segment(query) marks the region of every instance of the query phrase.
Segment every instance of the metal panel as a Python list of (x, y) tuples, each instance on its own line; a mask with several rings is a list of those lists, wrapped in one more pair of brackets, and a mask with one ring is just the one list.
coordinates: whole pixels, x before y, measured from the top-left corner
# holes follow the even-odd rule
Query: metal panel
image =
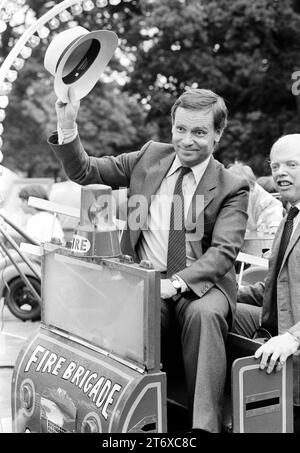
[(43, 257), (42, 276), (42, 320), (45, 324), (55, 327), (89, 342), (113, 354), (118, 355), (125, 360), (131, 361), (150, 370), (160, 370), (160, 338), (159, 277), (158, 273), (152, 269), (145, 269), (134, 263), (130, 264), (122, 262), (118, 259), (80, 258), (72, 256), (69, 250), (61, 248), (53, 252), (45, 253)]
[(14, 432), (95, 432), (110, 433), (133, 432), (166, 432), (166, 373), (141, 373), (109, 357), (104, 356), (95, 350), (65, 338), (41, 325), (40, 329), (27, 343), (18, 358), (14, 371), (12, 385), (12, 411)]
[(293, 372), (292, 357), (289, 358), (280, 372), (274, 372), (267, 374), (265, 370), (259, 370), (259, 360), (255, 359), (253, 355), (235, 360), (232, 367), (232, 391), (233, 413), (233, 432), (238, 433), (284, 433), (293, 432)]

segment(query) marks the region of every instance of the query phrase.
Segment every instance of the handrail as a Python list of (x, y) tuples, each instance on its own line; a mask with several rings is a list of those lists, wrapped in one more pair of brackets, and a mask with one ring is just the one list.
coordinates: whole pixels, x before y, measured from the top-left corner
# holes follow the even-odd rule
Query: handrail
[(238, 287), (242, 286), (242, 281), (244, 270), (245, 263), (248, 264), (255, 266), (258, 266), (267, 270), (268, 268), (269, 261), (268, 259), (249, 254), (241, 252), (239, 252), (238, 257), (237, 255), (236, 261), (241, 263), (240, 271), (238, 277)]
[(34, 274), (38, 279), (41, 279), (41, 275), (39, 275), (33, 266), (30, 261), (21, 251), (17, 244), (9, 234), (3, 230), (4, 229), (0, 227), (0, 232), (10, 244), (13, 248), (28, 266)]
[(28, 200), (28, 206), (32, 207), (46, 211), (56, 214), (61, 214), (79, 219), (80, 217), (80, 209), (70, 206), (62, 204), (39, 198), (31, 196), (30, 196)]
[[(0, 240), (0, 247), (5, 255), (6, 255), (19, 274), (21, 278), (27, 287), (32, 293), (39, 303), (41, 304), (41, 298), (29, 280), (21, 269), (5, 244)], [(25, 257), (18, 245), (11, 236), (8, 232), (4, 231), (4, 230), (0, 225), (0, 233), (17, 253), (29, 268), (38, 280), (40, 280), (41, 276), (36, 270), (29, 259), (30, 258)], [(0, 212), (0, 217), (11, 227), (24, 238), (28, 242), (33, 245), (39, 245), (39, 243), (32, 238), (23, 231), (12, 221), (7, 218), (4, 214)]]
[(41, 305), (41, 298), (40, 296), (32, 285), (28, 279), (22, 271), (18, 265), (14, 260), (7, 247), (0, 241), (0, 246), (10, 260), (13, 265), (19, 273), (21, 275), (20, 276), (26, 285), (28, 287), (39, 302)]
[(239, 252), (238, 257), (237, 255), (236, 261), (242, 262), (253, 265), (258, 266), (265, 267), (267, 270), (268, 266), (269, 260), (265, 258), (257, 256), (242, 252)]
[(0, 217), (11, 227), (18, 233), (27, 241), (32, 244), (37, 245), (39, 245), (40, 244), (26, 233), (19, 228), (14, 222), (7, 218), (4, 214), (0, 212)]

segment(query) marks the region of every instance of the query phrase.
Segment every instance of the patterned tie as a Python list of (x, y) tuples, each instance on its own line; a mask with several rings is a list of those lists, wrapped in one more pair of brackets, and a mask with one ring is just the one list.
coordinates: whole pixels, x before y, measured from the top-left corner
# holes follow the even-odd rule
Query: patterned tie
[(263, 318), (262, 323), (262, 327), (266, 329), (273, 335), (278, 335), (278, 326), (277, 303), (277, 277), (287, 248), (290, 240), (293, 229), (293, 220), (300, 210), (296, 207), (292, 207), (289, 211), (284, 227), (280, 242), (277, 260), (276, 264), (276, 268), (272, 287), (271, 304), (270, 311), (267, 318), (267, 322)]
[(276, 278), (277, 278), (282, 262), (285, 252), (289, 243), (290, 239), (293, 229), (293, 220), (297, 215), (299, 211), (300, 210), (296, 207), (292, 207), (289, 211), (283, 231), (279, 248), (276, 266)]
[(167, 278), (186, 267), (186, 242), (185, 237), (184, 214), (184, 201), (182, 189), (182, 182), (185, 175), (192, 170), (188, 167), (182, 167), (175, 185), (173, 196), (170, 219), (170, 225), (168, 245), (167, 266)]

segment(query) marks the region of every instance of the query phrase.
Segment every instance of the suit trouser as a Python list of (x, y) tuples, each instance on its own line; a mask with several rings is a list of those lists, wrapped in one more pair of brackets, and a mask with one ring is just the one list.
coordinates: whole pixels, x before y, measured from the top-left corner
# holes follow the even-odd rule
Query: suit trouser
[(234, 327), (232, 331), (240, 335), (245, 336), (249, 338), (252, 338), (258, 328), (260, 327), (261, 307), (256, 306), (248, 304), (241, 303), (237, 303), (237, 306), (235, 316), (235, 320)]
[(227, 317), (229, 312), (229, 304), (225, 295), (218, 289), (214, 287), (200, 299), (192, 292), (186, 293), (175, 302), (173, 299), (162, 300), (162, 360), (163, 364), (168, 352), (168, 347), (172, 347), (172, 342), (168, 341), (172, 334), (172, 329), (179, 329), (185, 373), (190, 405), (190, 411), (192, 415), (192, 427), (206, 430), (210, 432), (220, 432), (222, 423), (222, 412), (223, 396), (226, 377), (226, 354), (225, 345), (228, 329)]

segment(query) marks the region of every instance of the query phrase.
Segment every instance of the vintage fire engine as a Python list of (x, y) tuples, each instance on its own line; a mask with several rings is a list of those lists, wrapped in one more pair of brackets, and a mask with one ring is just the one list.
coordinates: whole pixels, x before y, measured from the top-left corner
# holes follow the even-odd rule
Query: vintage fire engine
[[(42, 306), (41, 323), (37, 332), (25, 344), (18, 357), (13, 374), (12, 389), (13, 432), (149, 433), (168, 432), (167, 415), (167, 380), (160, 363), (160, 278), (149, 262), (134, 263), (130, 257), (121, 255), (119, 241), (119, 232), (115, 225), (110, 207), (111, 187), (93, 184), (82, 188), (80, 222), (75, 231), (71, 248), (48, 243), (41, 246), (42, 276)], [(253, 357), (253, 352), (259, 346), (256, 342), (230, 335), (230, 370), (233, 362), (232, 371), (231, 397), (233, 415), (230, 430), (234, 432), (292, 432), (292, 368), (289, 360), (281, 372), (268, 376), (259, 370), (258, 364)]]

